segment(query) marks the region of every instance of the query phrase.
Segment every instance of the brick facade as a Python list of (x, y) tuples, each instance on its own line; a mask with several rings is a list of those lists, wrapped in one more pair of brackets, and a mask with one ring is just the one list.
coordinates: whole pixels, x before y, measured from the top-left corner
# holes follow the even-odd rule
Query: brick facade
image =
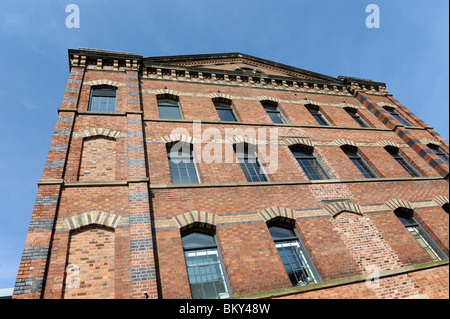
[[(14, 290), (14, 298), (192, 298), (182, 241), (182, 231), (193, 227), (213, 229), (232, 297), (319, 298), (448, 298), (448, 257), (434, 263), (394, 213), (399, 209), (408, 211), (444, 255), (449, 255), (448, 202), (448, 164), (427, 147), (435, 144), (448, 155), (448, 142), (399, 102), (387, 91), (384, 83), (347, 77), (335, 78), (241, 54), (206, 55), (146, 58), (132, 54), (85, 49), (69, 51), (71, 70), (39, 188)], [(276, 221), (292, 223), (320, 279), (318, 283), (294, 288), (267, 226)], [(180, 141), (192, 146), (200, 184), (173, 184), (166, 146)], [(233, 148), (242, 143), (254, 145), (268, 181), (248, 182)], [(292, 153), (293, 146), (308, 148), (320, 162), (330, 178), (310, 181)], [(116, 87), (116, 112), (105, 113), (88, 110), (92, 88), (100, 85)], [(158, 97), (177, 100), (182, 115), (180, 119), (160, 119)], [(376, 174), (376, 178), (366, 178), (344, 152), (349, 148), (354, 149)], [(238, 122), (221, 122), (214, 105), (216, 99), (230, 102)], [(260, 101), (274, 102), (288, 123), (274, 124)], [(387, 152), (391, 146), (421, 175), (414, 178)], [(331, 125), (322, 127), (307, 109), (308, 104), (319, 110)], [(413, 125), (404, 127), (385, 108), (393, 108)], [(354, 110), (371, 127), (362, 127), (346, 112)], [(240, 67), (256, 68), (260, 73), (238, 71)], [(374, 284), (366, 280), (375, 273), (381, 275)]]

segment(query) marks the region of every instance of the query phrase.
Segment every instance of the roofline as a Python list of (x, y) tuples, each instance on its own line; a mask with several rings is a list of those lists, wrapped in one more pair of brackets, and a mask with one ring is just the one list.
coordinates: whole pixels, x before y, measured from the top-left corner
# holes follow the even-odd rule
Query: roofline
[[(334, 85), (348, 85), (352, 83), (356, 83), (369, 86), (386, 86), (386, 83), (353, 77), (344, 76), (334, 77), (307, 70), (280, 63), (265, 59), (238, 52), (205, 54), (196, 54), (165, 56), (145, 57), (132, 53), (97, 49), (83, 48), (68, 50), (69, 61), (73, 55), (85, 56), (103, 58), (134, 60), (138, 60), (140, 65), (148, 67), (156, 65), (161, 67), (165, 64), (169, 67), (179, 67), (189, 69), (196, 69), (196, 67), (189, 67), (177, 66), (169, 63), (180, 61), (192, 61), (210, 59), (242, 58), (280, 68), (293, 72), (304, 74), (316, 78), (316, 80), (310, 80), (316, 82), (328, 83)], [(285, 78), (297, 78), (294, 76), (289, 76)]]
[(192, 61), (208, 59), (233, 58), (243, 58), (285, 69), (291, 71), (308, 75), (321, 79), (328, 81), (336, 82), (337, 83), (342, 81), (336, 78), (315, 72), (299, 68), (284, 64), (261, 58), (238, 52), (233, 52), (231, 53), (225, 53), (203, 54), (183, 55), (169, 56), (147, 57), (143, 59), (144, 65), (146, 61), (147, 62), (152, 62), (167, 63), (179, 61)]

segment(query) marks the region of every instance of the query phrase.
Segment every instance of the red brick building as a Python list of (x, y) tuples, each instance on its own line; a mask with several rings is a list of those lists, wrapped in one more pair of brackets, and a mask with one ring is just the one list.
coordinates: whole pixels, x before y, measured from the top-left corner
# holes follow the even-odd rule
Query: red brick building
[(147, 58), (134, 54), (86, 49), (69, 50), (70, 73), (37, 196), (14, 290), (14, 298), (286, 298), (448, 298), (449, 213), (448, 142), (390, 94), (384, 83), (349, 77), (335, 78), (239, 53), (157, 57)]

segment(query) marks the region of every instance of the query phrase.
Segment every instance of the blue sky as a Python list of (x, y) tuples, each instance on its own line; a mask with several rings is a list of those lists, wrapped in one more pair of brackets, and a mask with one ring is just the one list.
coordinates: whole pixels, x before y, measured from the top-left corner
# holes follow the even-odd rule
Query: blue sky
[[(130, 52), (145, 56), (155, 56), (212, 53), (239, 52), (336, 77), (342, 75), (365, 78), (387, 83), (387, 89), (402, 103), (449, 140), (449, 0), (368, 0), (326, 0), (318, 1), (296, 0), (176, 0), (153, 1), (73, 0), (5, 1), (0, 1), (0, 109), (0, 208), (0, 288), (13, 288), (37, 192), (37, 181), (41, 178), (69, 72), (67, 49), (72, 48), (92, 48)], [(371, 3), (380, 6), (380, 29), (368, 29), (364, 23), (368, 14), (364, 9)], [(80, 29), (66, 29), (66, 6), (72, 3), (80, 7)]]

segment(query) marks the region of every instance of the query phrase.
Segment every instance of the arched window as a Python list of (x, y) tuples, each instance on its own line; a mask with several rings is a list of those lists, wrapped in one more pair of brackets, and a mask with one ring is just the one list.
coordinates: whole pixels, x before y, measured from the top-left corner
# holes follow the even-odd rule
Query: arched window
[(90, 101), (88, 110), (96, 112), (117, 112), (117, 88), (112, 86), (101, 85), (92, 87), (91, 92)]
[(378, 176), (368, 164), (361, 156), (358, 152), (358, 148), (354, 147), (342, 147), (343, 150), (352, 162), (358, 169), (363, 175), (366, 178), (377, 178)]
[(449, 155), (444, 152), (438, 145), (435, 145), (430, 143), (430, 144), (427, 145), (430, 149), (446, 163), (449, 164)]
[(256, 145), (244, 143), (240, 143), (235, 145), (235, 150), (238, 162), (239, 162), (248, 182), (261, 182), (268, 181), (269, 179), (258, 157), (256, 150)]
[(404, 208), (397, 208), (394, 212), (399, 219), (417, 242), (425, 251), (431, 259), (433, 261), (437, 261), (447, 259), (447, 257), (443, 251), (439, 247), (431, 238), (414, 217), (412, 210)]
[(182, 115), (180, 109), (179, 101), (172, 98), (159, 97), (158, 100), (158, 104), (159, 114), (161, 119), (182, 119)]
[(279, 253), (288, 275), (294, 287), (295, 286), (302, 286), (319, 282), (320, 278), (307, 252), (296, 231), (293, 223), (290, 223), (278, 221), (269, 221), (268, 226), (270, 233)]
[(304, 147), (299, 145), (295, 145), (290, 147), (290, 149), (301, 167), (307, 176), (309, 180), (318, 180), (329, 179), (330, 177), (320, 161), (315, 156), (313, 148), (309, 147)]
[(222, 99), (220, 100), (213, 100), (216, 110), (219, 116), (221, 121), (225, 121), (236, 122), (237, 118), (234, 112), (231, 101), (229, 100)]
[(392, 116), (393, 117), (402, 124), (406, 126), (412, 126), (412, 124), (407, 120), (393, 108), (391, 107), (385, 106), (384, 109), (389, 112)]
[(356, 109), (348, 107), (343, 109), (354, 119), (354, 120), (359, 126), (364, 127), (370, 127), (366, 121), (359, 115), (357, 109)]
[(388, 146), (384, 148), (386, 149), (386, 150), (408, 174), (412, 177), (419, 177), (422, 175), (399, 153), (399, 149), (395, 147), (390, 147)]
[(192, 144), (179, 141), (175, 143), (167, 144), (167, 151), (169, 163), (170, 170), (173, 184), (189, 184), (200, 183), (200, 179), (193, 151), (193, 147)]
[(320, 125), (325, 126), (329, 126), (331, 125), (327, 119), (325, 117), (320, 111), (318, 107), (310, 106), (312, 105), (307, 105), (306, 107), (307, 109)]
[(270, 101), (261, 101), (261, 103), (267, 113), (271, 119), (273, 123), (278, 124), (286, 124), (287, 122), (286, 118), (284, 116), (279, 108), (278, 103)]
[(182, 241), (187, 270), (188, 274), (192, 297), (194, 299), (209, 299), (228, 298), (231, 294), (224, 266), (218, 247), (214, 229), (210, 228), (200, 228), (194, 227), (182, 232)]

